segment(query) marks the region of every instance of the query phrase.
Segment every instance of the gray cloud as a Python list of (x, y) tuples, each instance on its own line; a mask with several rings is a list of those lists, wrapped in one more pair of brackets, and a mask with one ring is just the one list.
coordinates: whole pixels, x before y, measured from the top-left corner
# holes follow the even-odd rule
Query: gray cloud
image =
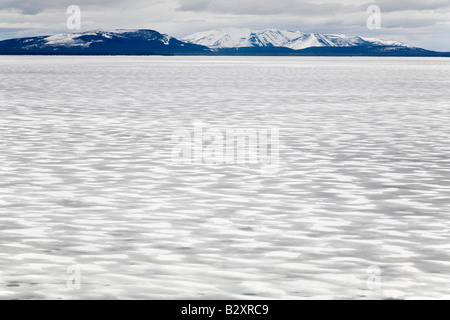
[(41, 0), (37, 1), (29, 0), (0, 0), (0, 10), (3, 9), (17, 10), (21, 13), (27, 15), (34, 15), (42, 12), (46, 10), (55, 9), (59, 8), (65, 10), (68, 6), (73, 5), (77, 5), (81, 7), (90, 8), (94, 7), (101, 8), (108, 8), (116, 6), (127, 2), (126, 0), (115, 0), (111, 1), (107, 0), (97, 0), (93, 1), (85, 0), (61, 0), (57, 1), (51, 0)]
[(374, 2), (382, 8), (383, 12), (405, 11), (409, 11), (413, 10), (415, 11), (430, 10), (437, 10), (446, 8), (450, 8), (450, 0), (412, 0), (404, 1), (381, 0)]
[(185, 11), (206, 11), (218, 13), (237, 14), (263, 14), (267, 15), (300, 13), (298, 14), (315, 14), (320, 15), (342, 13), (349, 13), (366, 10), (368, 6), (374, 4), (380, 6), (383, 12), (405, 11), (416, 10), (436, 10), (446, 8), (450, 8), (450, 0), (414, 0), (402, 1), (388, 0), (368, 1), (364, 0), (356, 1), (331, 1), (319, 3), (309, 0), (287, 0), (283, 1), (249, 0), (244, 1), (238, 0), (179, 0), (180, 5), (176, 10)]
[(290, 14), (294, 13), (305, 14), (316, 14), (320, 15), (331, 14), (335, 14), (338, 12), (349, 12), (353, 10), (361, 10), (364, 6), (351, 4), (335, 3), (323, 3), (319, 4), (311, 1), (300, 1), (290, 0), (281, 2), (271, 1), (249, 0), (244, 1), (236, 0), (180, 0), (180, 5), (176, 10), (183, 11), (206, 11), (225, 14), (265, 15)]

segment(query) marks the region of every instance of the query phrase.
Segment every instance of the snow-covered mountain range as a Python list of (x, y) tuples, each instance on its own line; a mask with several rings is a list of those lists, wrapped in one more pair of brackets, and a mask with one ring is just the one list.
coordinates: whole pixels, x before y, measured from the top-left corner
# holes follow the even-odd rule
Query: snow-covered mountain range
[(185, 37), (181, 40), (194, 44), (206, 46), (215, 49), (232, 48), (255, 47), (283, 47), (295, 50), (299, 50), (312, 47), (341, 47), (374, 46), (407, 47), (405, 44), (397, 41), (386, 41), (374, 38), (368, 38), (356, 36), (351, 37), (343, 35), (331, 34), (324, 35), (320, 34), (310, 34), (297, 31), (280, 30), (276, 29), (254, 30), (246, 28), (224, 28), (209, 31), (196, 33)]
[(13, 39), (0, 41), (0, 55), (266, 55), (317, 56), (450, 56), (450, 53), (439, 53), (409, 46), (397, 41), (385, 41), (373, 38), (368, 38), (355, 36), (310, 34), (294, 31), (271, 29), (256, 31), (249, 29), (243, 29), (227, 28), (193, 34), (180, 40), (153, 30), (140, 29), (132, 30), (92, 31), (77, 33), (65, 33), (53, 35)]
[(146, 54), (160, 54), (164, 55), (181, 54), (200, 54), (211, 51), (206, 47), (181, 41), (173, 37), (158, 32), (153, 30), (139, 29), (134, 30), (91, 31), (80, 33), (65, 33), (48, 36), (43, 36), (15, 39), (0, 41), (0, 54), (85, 54), (102, 55), (127, 54), (133, 55)]

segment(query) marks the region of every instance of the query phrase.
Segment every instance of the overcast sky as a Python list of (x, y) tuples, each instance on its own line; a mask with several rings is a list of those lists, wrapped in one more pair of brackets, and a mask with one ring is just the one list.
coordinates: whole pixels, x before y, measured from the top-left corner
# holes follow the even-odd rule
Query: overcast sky
[[(74, 32), (66, 29), (66, 10), (69, 5), (78, 5), (82, 11), (82, 31), (98, 29), (137, 28), (151, 29), (177, 37), (182, 37), (195, 32), (224, 27), (247, 27), (256, 29), (275, 28), (318, 33), (339, 33), (375, 37), (390, 40), (399, 40), (411, 45), (439, 51), (450, 51), (450, 0), (380, 0), (376, 1), (356, 0), (178, 0), (17, 0), (0, 0), (0, 39), (27, 36), (53, 34), (61, 32)], [(366, 21), (369, 16), (366, 9), (371, 5), (378, 5), (381, 9), (381, 30), (368, 30)]]

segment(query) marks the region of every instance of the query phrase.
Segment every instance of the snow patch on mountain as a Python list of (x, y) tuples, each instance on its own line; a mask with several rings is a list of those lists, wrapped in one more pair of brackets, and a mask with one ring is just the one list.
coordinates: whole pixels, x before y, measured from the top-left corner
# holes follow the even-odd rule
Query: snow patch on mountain
[(59, 34), (51, 36), (50, 36), (44, 39), (46, 45), (55, 46), (89, 46), (91, 42), (87, 42), (80, 39), (77, 39), (81, 36), (87, 34)]
[(171, 37), (165, 34), (160, 34), (151, 30), (135, 30), (119, 29), (117, 30), (106, 30), (92, 31), (81, 33), (66, 33), (49, 36), (44, 38), (43, 45), (46, 46), (57, 46), (70, 47), (74, 46), (83, 47), (88, 47), (95, 42), (103, 42), (102, 38), (110, 40), (116, 38), (126, 38), (141, 37), (148, 41), (157, 40), (159, 39), (164, 45), (169, 45)]

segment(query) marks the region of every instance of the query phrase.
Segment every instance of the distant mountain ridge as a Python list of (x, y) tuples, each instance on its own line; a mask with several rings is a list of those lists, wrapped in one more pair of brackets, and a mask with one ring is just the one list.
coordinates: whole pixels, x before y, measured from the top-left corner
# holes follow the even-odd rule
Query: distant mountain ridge
[(139, 29), (135, 30), (92, 31), (80, 33), (68, 33), (46, 36), (23, 38), (0, 41), (0, 54), (42, 54), (95, 55), (147, 55), (151, 54), (158, 55), (191, 54), (202, 54), (211, 51), (207, 48), (199, 45), (187, 43), (153, 30)]
[(405, 44), (397, 41), (386, 41), (375, 38), (366, 38), (357, 36), (351, 37), (343, 35), (331, 34), (326, 35), (318, 34), (310, 34), (297, 31), (280, 30), (276, 29), (254, 30), (246, 28), (226, 28), (196, 33), (185, 37), (181, 40), (191, 43), (205, 46), (215, 49), (231, 48), (254, 47), (283, 47), (295, 50), (299, 50), (314, 47), (342, 47), (365, 46), (379, 46), (402, 47), (408, 47)]
[(217, 55), (245, 55), (252, 56), (265, 55), (272, 56), (276, 55), (283, 56), (450, 56), (450, 53), (441, 53), (408, 46), (400, 42), (361, 37), (356, 36), (308, 34), (297, 31), (270, 29), (255, 31), (248, 29), (227, 28), (193, 34), (180, 40), (153, 30), (141, 29), (130, 30), (94, 31), (79, 33), (65, 33), (61, 34), (4, 40), (0, 42), (0, 55)]

